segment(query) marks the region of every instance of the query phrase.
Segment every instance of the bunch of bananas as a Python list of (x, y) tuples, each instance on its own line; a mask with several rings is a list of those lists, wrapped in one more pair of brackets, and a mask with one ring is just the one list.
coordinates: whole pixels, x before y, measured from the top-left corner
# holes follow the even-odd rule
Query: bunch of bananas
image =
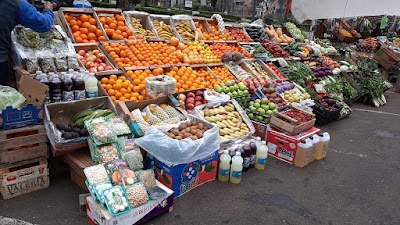
[(173, 33), (171, 26), (167, 24), (162, 21), (161, 22), (157, 20), (153, 20), (153, 24), (160, 38), (162, 38), (166, 40), (169, 40), (170, 38), (176, 36)]
[(101, 117), (109, 117), (117, 115), (108, 109), (102, 110), (93, 110), (87, 109), (89, 110), (85, 110), (81, 111), (73, 116), (72, 122), (76, 124), (82, 124), (87, 120), (89, 120)]
[(155, 33), (149, 30), (143, 28), (142, 24), (141, 24), (139, 19), (133, 18), (131, 16), (130, 21), (130, 23), (132, 27), (136, 33), (136, 34), (140, 34), (144, 36), (146, 38), (156, 38), (156, 37)]
[(240, 115), (235, 109), (234, 104), (229, 103), (223, 107), (222, 106), (212, 109), (206, 107), (203, 111), (205, 120), (216, 125), (219, 128), (220, 140), (223, 141), (234, 139), (247, 134), (250, 130)]
[(177, 30), (177, 31), (181, 37), (184, 41), (194, 41), (195, 39), (195, 34), (194, 36), (193, 31), (189, 22), (187, 21), (181, 21), (183, 22), (176, 23), (175, 26)]

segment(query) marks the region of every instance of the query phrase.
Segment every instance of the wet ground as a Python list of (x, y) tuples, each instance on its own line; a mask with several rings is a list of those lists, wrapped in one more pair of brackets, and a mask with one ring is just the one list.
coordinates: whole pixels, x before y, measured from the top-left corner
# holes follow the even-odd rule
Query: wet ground
[[(266, 171), (251, 170), (244, 173), (242, 183), (237, 185), (215, 181), (203, 185), (176, 199), (174, 203), (174, 211), (157, 217), (151, 220), (146, 224), (259, 224), (263, 223), (276, 224), (400, 224), (399, 204), (400, 200), (398, 192), (400, 185), (400, 94), (390, 91), (386, 93), (388, 105), (378, 108), (362, 104), (352, 104), (354, 111), (348, 118), (326, 125), (320, 128), (330, 133), (332, 139), (327, 158), (313, 163), (304, 168), (297, 168), (273, 158), (268, 158)], [(42, 225), (73, 225), (88, 224), (87, 219), (79, 214), (78, 195), (85, 192), (70, 181), (68, 168), (56, 161), (51, 167), (51, 184), (49, 188), (9, 200), (0, 200), (0, 215), (15, 218)]]

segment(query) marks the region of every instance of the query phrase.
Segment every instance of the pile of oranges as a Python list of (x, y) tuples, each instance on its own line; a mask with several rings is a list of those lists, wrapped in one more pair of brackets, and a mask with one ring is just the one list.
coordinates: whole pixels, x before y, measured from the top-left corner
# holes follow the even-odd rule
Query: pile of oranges
[(101, 78), (100, 83), (101, 81), (101, 85), (106, 91), (110, 97), (114, 102), (116, 104), (120, 101), (124, 101), (131, 100), (135, 101), (144, 100), (144, 96), (143, 96), (139, 94), (140, 88), (140, 87), (133, 85), (130, 80), (128, 80), (125, 76), (121, 76), (117, 77), (116, 75), (110, 75), (108, 78), (106, 77)]
[(138, 60), (125, 43), (103, 43), (102, 45), (104, 48), (108, 53), (116, 64), (121, 68), (136, 66), (141, 66), (140, 62)]
[(216, 67), (211, 68), (212, 72), (223, 82), (225, 82), (229, 80), (234, 80), (234, 79), (229, 71), (224, 67), (214, 66)]
[(215, 43), (211, 45), (210, 46), (211, 50), (213, 54), (219, 58), (221, 58), (224, 53), (229, 52), (235, 53), (236, 52), (243, 54), (246, 58), (251, 58), (251, 55), (245, 51), (242, 47), (236, 44), (226, 43)]
[(68, 24), (72, 32), (72, 34), (76, 43), (80, 43), (95, 42), (104, 41), (107, 39), (103, 36), (103, 32), (99, 29), (98, 29), (96, 25), (96, 21), (91, 14), (82, 14), (78, 16), (73, 16), (67, 13), (64, 16), (64, 17)]
[(212, 88), (221, 82), (215, 78), (213, 74), (206, 70), (202, 68), (198, 69), (194, 69), (190, 67), (183, 66), (179, 68), (174, 66), (170, 71), (165, 73), (167, 76), (174, 77), (177, 82), (176, 87), (176, 92), (183, 92), (189, 90), (194, 90), (204, 88)]
[(130, 49), (131, 49), (137, 60), (133, 63), (138, 66), (158, 65), (173, 64), (179, 64), (183, 58), (183, 54), (177, 52), (177, 48), (173, 46), (170, 46), (163, 42), (158, 42), (136, 41), (131, 41), (127, 43)]
[(212, 32), (207, 32), (204, 27), (203, 23), (199, 22), (195, 24), (197, 29), (199, 29), (202, 33), (202, 39), (205, 40), (232, 40), (229, 33), (227, 32), (223, 35), (218, 31), (218, 27), (217, 25), (213, 23), (209, 23)]
[(104, 28), (105, 31), (107, 36), (112, 40), (123, 40), (128, 39), (133, 40), (134, 38), (132, 30), (129, 29), (126, 25), (124, 17), (119, 14), (114, 14), (114, 16), (112, 17), (100, 16), (99, 19)]

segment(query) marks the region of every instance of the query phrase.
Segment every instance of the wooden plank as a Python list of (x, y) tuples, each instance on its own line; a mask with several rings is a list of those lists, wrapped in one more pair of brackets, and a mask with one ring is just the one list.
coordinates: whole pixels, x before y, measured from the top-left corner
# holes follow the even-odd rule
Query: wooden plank
[(41, 143), (45, 143), (47, 142), (47, 138), (46, 134), (35, 134), (37, 135), (32, 135), (24, 136), (12, 139), (7, 139), (4, 141), (0, 142), (1, 148), (2, 149), (10, 149), (16, 147), (28, 145), (33, 144)]
[(33, 159), (27, 160), (12, 164), (11, 166), (5, 167), (4, 167), (0, 165), (0, 178), (6, 173), (12, 172), (18, 170), (35, 166), (40, 165), (47, 164), (47, 158), (40, 158), (36, 159)]
[(85, 180), (86, 178), (82, 171), (82, 174), (75, 170), (71, 169), (70, 171), (71, 179), (73, 182), (86, 191), (88, 191), (87, 186), (86, 188)]
[(0, 163), (2, 166), (6, 166), (14, 163), (31, 159), (35, 159), (39, 158), (48, 157), (48, 148), (46, 143), (40, 143), (39, 145), (34, 147), (24, 148), (18, 150), (6, 151), (0, 151)]
[(20, 196), (26, 194), (43, 189), (48, 188), (50, 183), (49, 177), (48, 175), (43, 177), (44, 183), (42, 186), (38, 186), (31, 188), (28, 189), (11, 195), (7, 193), (5, 189), (2, 186), (1, 190), (4, 201), (5, 200)]
[(30, 126), (14, 129), (8, 130), (4, 130), (0, 131), (0, 139), (6, 139), (6, 136), (12, 134), (23, 132), (25, 132), (37, 130), (38, 132), (38, 134), (45, 133), (45, 129), (44, 125), (33, 125), (35, 126)]

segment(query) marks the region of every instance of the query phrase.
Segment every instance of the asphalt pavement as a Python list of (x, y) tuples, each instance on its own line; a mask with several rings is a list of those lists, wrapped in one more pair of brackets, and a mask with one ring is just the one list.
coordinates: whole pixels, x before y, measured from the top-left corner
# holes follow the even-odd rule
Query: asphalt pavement
[[(236, 185), (217, 181), (209, 182), (174, 200), (174, 211), (159, 216), (151, 220), (147, 224), (306, 224), (400, 224), (399, 198), (400, 176), (400, 93), (386, 91), (387, 105), (377, 108), (359, 103), (351, 105), (354, 110), (350, 117), (319, 127), (331, 134), (331, 142), (326, 159), (314, 162), (303, 168), (297, 168), (269, 156), (266, 171), (257, 171), (253, 169), (243, 174), (242, 184)], [(79, 206), (78, 195), (85, 192), (70, 180), (68, 167), (59, 161), (53, 161), (50, 169), (51, 175), (49, 188), (8, 200), (0, 200), (0, 215), (42, 225), (85, 225), (89, 223), (85, 217), (79, 214)]]

